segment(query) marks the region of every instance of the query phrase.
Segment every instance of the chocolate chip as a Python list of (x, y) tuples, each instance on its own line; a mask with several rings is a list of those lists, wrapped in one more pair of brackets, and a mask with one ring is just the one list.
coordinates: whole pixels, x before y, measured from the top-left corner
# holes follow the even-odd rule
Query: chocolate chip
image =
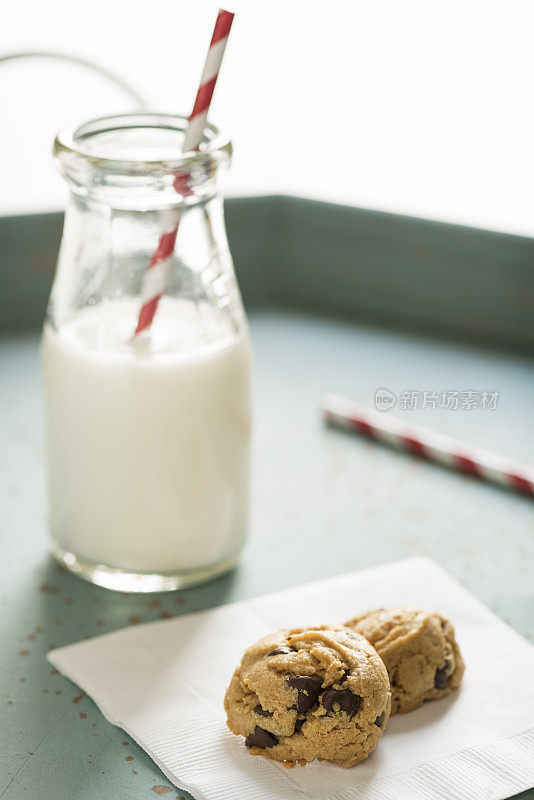
[(273, 716), (273, 712), (268, 711), (264, 709), (263, 708), (260, 704), (257, 704), (254, 708), (254, 712), (261, 716), (266, 717), (271, 717)]
[(269, 655), (267, 656), (272, 656), (282, 654), (289, 654), (293, 652), (296, 652), (295, 648), (288, 646), (284, 646), (276, 649), (267, 654)]
[(350, 675), (350, 670), (345, 670), (340, 680), (340, 683), (343, 683)]
[(362, 698), (360, 696), (353, 694), (350, 690), (346, 689), (340, 690), (330, 689), (324, 693), (321, 699), (321, 703), (329, 715), (335, 712), (334, 706), (338, 706), (339, 712), (344, 712), (351, 717), (359, 710)]
[(298, 690), (297, 704), (291, 708), (296, 709), (299, 714), (304, 714), (311, 708), (317, 699), (321, 691), (321, 680), (308, 676), (291, 676), (287, 681), (288, 685)]
[(381, 727), (383, 723), (384, 719), (384, 713), (382, 713), (375, 719), (374, 724), (379, 727)]
[(446, 688), (448, 682), (447, 667), (441, 669), (437, 669), (435, 673), (434, 684), (435, 687), (442, 690)]
[(258, 726), (256, 726), (254, 731), (246, 737), (245, 743), (247, 747), (252, 747), (269, 748), (278, 744), (278, 739), (273, 734)]
[(297, 718), (295, 725), (294, 733), (300, 731), (303, 725), (306, 720), (304, 716), (303, 718)]

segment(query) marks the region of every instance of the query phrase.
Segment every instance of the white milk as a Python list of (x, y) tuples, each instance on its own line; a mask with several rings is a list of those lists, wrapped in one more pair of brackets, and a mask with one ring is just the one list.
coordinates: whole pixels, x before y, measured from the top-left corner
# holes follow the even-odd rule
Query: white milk
[(207, 567), (238, 552), (243, 542), (247, 521), (250, 415), (250, 349), (248, 333), (222, 334), (214, 312), (188, 301), (165, 298), (160, 303), (149, 342), (130, 339), (139, 302), (119, 300), (84, 309), (56, 333), (47, 325), (43, 333), (42, 355), (47, 427), (52, 535), (64, 549), (93, 562), (132, 571), (177, 572)]

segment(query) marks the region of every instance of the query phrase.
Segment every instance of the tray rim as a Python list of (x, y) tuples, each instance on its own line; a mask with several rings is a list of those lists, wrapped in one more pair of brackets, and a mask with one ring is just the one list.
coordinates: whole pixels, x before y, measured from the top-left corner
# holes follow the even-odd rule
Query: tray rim
[[(290, 195), (271, 195), (227, 198), (224, 203), (228, 237), (245, 303), (248, 307), (276, 305), (438, 335), (531, 351), (534, 347), (534, 238), (370, 209), (342, 205)], [(0, 328), (5, 331), (35, 330), (41, 325), (52, 280), (63, 221), (63, 212), (0, 216)]]

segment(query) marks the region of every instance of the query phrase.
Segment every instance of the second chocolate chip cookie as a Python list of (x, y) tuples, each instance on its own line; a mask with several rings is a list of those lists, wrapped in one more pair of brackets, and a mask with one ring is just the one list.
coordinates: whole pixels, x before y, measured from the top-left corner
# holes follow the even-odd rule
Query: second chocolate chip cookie
[(347, 626), (366, 637), (375, 648), (385, 664), (390, 678), (392, 697), (392, 714), (409, 712), (421, 706), (424, 701), (439, 699), (460, 685), (464, 670), (464, 663), (456, 641), (453, 626), (448, 620), (439, 614), (409, 607), (395, 607), (368, 612), (347, 622)]

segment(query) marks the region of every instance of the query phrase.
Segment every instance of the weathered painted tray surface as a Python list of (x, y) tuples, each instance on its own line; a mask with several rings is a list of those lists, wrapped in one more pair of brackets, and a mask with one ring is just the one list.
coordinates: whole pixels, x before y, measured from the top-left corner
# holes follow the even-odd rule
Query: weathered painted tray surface
[(532, 575), (534, 571), (534, 505), (531, 501), (321, 426), (316, 408), (321, 391), (328, 388), (369, 403), (376, 386), (385, 386), (397, 393), (406, 388), (464, 388), (499, 387), (502, 396), (497, 411), (423, 411), (423, 423), (526, 460), (532, 454), (534, 433), (530, 418), (534, 374), (527, 358), (380, 331), (367, 327), (273, 310), (250, 315), (256, 355), (254, 474), (250, 541), (238, 571), (205, 586), (174, 594), (129, 597), (96, 588), (62, 572), (47, 556), (43, 448), (37, 341), (35, 335), (5, 338), (0, 351), (3, 381), (0, 418), (4, 474), (1, 497), (3, 566), (0, 591), (2, 722), (0, 726), (0, 796), (10, 800), (29, 797), (55, 800), (78, 797), (140, 800), (167, 793), (170, 798), (189, 796), (173, 789), (143, 751), (128, 741), (124, 733), (106, 722), (91, 701), (45, 662), (47, 649), (128, 625), (178, 614), (419, 553), (429, 554), (522, 634), (534, 640)]
[[(180, 797), (146, 755), (100, 715), (94, 704), (45, 662), (48, 649), (128, 625), (192, 611), (419, 553), (429, 554), (519, 632), (534, 641), (534, 502), (321, 426), (318, 410), (319, 396), (325, 389), (371, 404), (375, 388), (386, 387), (399, 396), (403, 390), (499, 390), (497, 410), (395, 410), (400, 416), (517, 459), (532, 462), (534, 373), (528, 353), (534, 342), (534, 240), (360, 210), (341, 208), (289, 198), (251, 198), (228, 203), (229, 234), (251, 320), (256, 357), (255, 430), (250, 540), (238, 570), (208, 585), (175, 594), (129, 597), (93, 587), (59, 570), (47, 555), (42, 415), (39, 378), (37, 333), (49, 289), (62, 216), (0, 219), (0, 327), (6, 330), (0, 345), (0, 440), (1, 444), (0, 531), (2, 562), (0, 581), (0, 798), (70, 800), (75, 797), (141, 800), (160, 795)], [(441, 332), (464, 336), (455, 343), (437, 337)], [(390, 327), (379, 328), (357, 322), (365, 318)], [(493, 342), (493, 350), (464, 342)]]

